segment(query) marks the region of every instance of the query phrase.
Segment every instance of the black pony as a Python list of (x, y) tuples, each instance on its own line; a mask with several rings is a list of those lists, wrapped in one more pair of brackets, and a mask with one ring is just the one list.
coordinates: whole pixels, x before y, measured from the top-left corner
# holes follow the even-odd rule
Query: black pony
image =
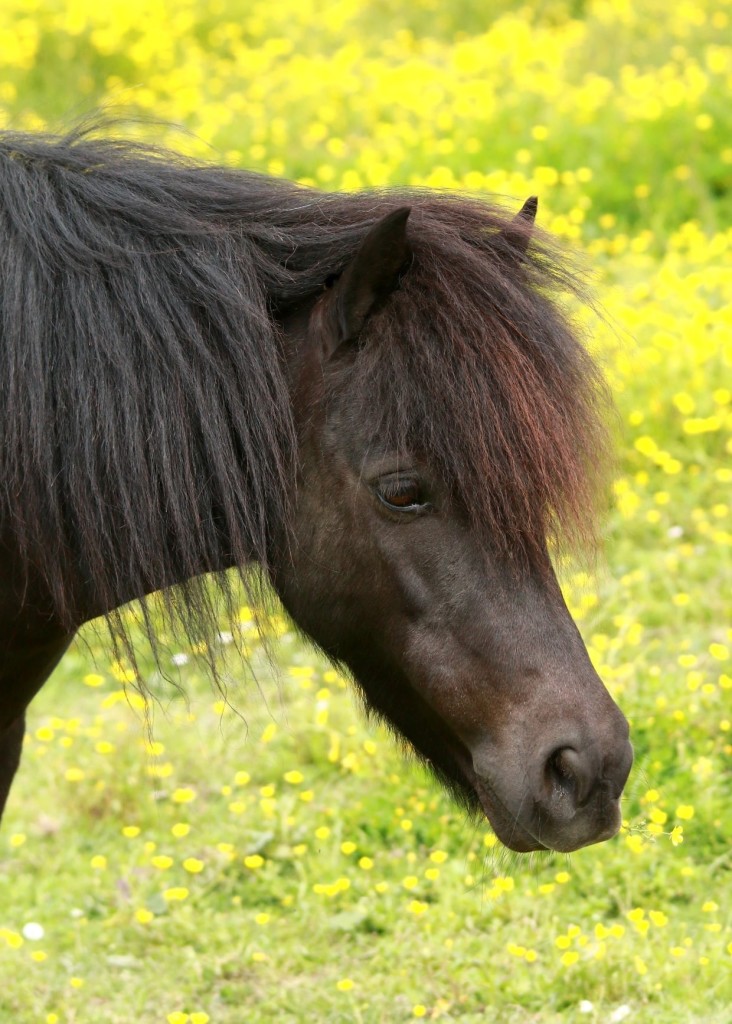
[(604, 435), (597, 406), (603, 394), (595, 369), (549, 294), (573, 282), (533, 227), (535, 199), (512, 221), (481, 201), (420, 191), (325, 194), (250, 173), (193, 165), (167, 153), (79, 133), (63, 138), (0, 134), (0, 810), (18, 764), (26, 708), (83, 622), (107, 614), (118, 637), (124, 632), (119, 605), (168, 587), (168, 608), (191, 634), (215, 629), (211, 572), (225, 588), (225, 570), (258, 562), (297, 624), (335, 661), (348, 667), (367, 700), (470, 807), (483, 808), (501, 839), (514, 850), (571, 849), (607, 838), (618, 829), (620, 796), (632, 759), (626, 722), (594, 671), (553, 576), (547, 539), (591, 534), (594, 470), (602, 461)]

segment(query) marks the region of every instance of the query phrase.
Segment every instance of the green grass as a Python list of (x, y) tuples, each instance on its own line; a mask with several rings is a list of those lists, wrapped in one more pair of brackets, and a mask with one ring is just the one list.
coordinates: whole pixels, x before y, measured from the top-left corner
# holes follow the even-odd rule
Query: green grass
[[(676, 806), (692, 803), (695, 811), (683, 845), (674, 848), (664, 835), (635, 853), (621, 840), (567, 857), (520, 858), (484, 844), (485, 830), (466, 822), (422, 773), (404, 763), (383, 731), (365, 727), (348, 694), (289, 632), (279, 641), (285, 679), (261, 683), (272, 713), (252, 685), (234, 697), (247, 722), (214, 706), (214, 697), (192, 663), (181, 674), (192, 704), (173, 698), (155, 716), (153, 735), (166, 749), (150, 754), (142, 713), (103, 698), (119, 691), (114, 679), (91, 691), (79, 680), (91, 667), (87, 650), (73, 650), (35, 705), (24, 765), (7, 813), (0, 898), (4, 923), (17, 934), (29, 920), (43, 924), (45, 938), (0, 950), (4, 985), (0, 999), (0, 1019), (34, 1022), (53, 1012), (63, 1021), (163, 1021), (170, 1012), (207, 1013), (213, 1021), (406, 1020), (420, 1004), (447, 1020), (477, 1021), (488, 1009), (506, 1022), (605, 1020), (615, 1007), (630, 1005), (637, 1020), (724, 1022), (731, 993), (724, 944), (729, 941), (729, 780), (697, 776), (699, 758), (720, 759), (719, 702), (711, 698), (690, 709), (668, 633), (709, 638), (708, 627), (690, 614), (655, 631), (657, 641), (628, 649), (611, 628), (621, 585), (606, 578), (585, 629), (613, 637), (605, 657), (616, 676), (629, 658), (633, 672), (624, 706), (633, 715), (638, 764), (630, 784), (627, 813), (639, 826), (645, 793), (657, 787), (673, 821)], [(645, 578), (623, 586), (622, 608), (646, 613)], [(653, 714), (661, 691), (688, 716), (682, 732), (668, 715)], [(627, 915), (640, 906), (652, 923), (642, 936)], [(563, 967), (558, 940), (580, 954), (576, 963)], [(183, 901), (167, 902), (161, 893), (184, 885), (190, 893)], [(170, 776), (150, 778), (150, 768), (170, 764)], [(190, 856), (204, 863), (193, 875), (182, 866)], [(64, 773), (79, 766), (85, 777), (68, 781)], [(182, 821), (191, 827), (178, 838), (170, 830)], [(168, 868), (155, 867), (153, 857), (171, 857)], [(148, 923), (135, 920), (140, 908), (153, 914)], [(527, 963), (520, 947), (536, 951), (536, 961)], [(197, 795), (191, 803), (175, 802), (190, 789)], [(594, 1003), (592, 1014), (579, 1012), (582, 999)], [(349, 992), (336, 987), (345, 977), (355, 983)], [(49, 956), (39, 964), (31, 958), (39, 948)], [(114, 744), (114, 752), (99, 752), (98, 742)], [(699, 1014), (686, 1002), (692, 989)], [(678, 580), (695, 591), (693, 578)]]

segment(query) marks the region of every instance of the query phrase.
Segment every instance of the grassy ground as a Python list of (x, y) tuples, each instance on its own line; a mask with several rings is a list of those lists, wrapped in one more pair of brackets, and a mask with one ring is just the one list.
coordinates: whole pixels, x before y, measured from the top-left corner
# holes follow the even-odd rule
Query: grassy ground
[(625, 801), (626, 828), (617, 840), (570, 856), (520, 858), (501, 849), (488, 829), (468, 822), (356, 707), (349, 688), (275, 616), (277, 671), (268, 664), (246, 607), (239, 623), (257, 678), (231, 659), (228, 678), (232, 712), (211, 689), (196, 652), (174, 651), (184, 693), (157, 679), (152, 735), (139, 701), (92, 631), (71, 651), (33, 707), (24, 759), (0, 838), (0, 1020), (29, 1024), (242, 1024), (278, 1021), (496, 1020), (507, 1024), (638, 1021), (726, 1024), (732, 1020), (732, 777), (732, 263), (731, 5), (727, 3), (544, 3), (539, 14), (509, 5), (415, 3), (406, 14), (389, 3), (201, 3), (9, 1), (0, 12), (0, 115), (16, 126), (40, 126), (105, 101), (191, 126), (198, 138), (159, 133), (191, 152), (341, 188), (408, 181), (541, 198), (543, 222), (588, 252), (608, 320), (592, 329), (618, 404), (619, 456), (603, 560), (593, 573), (565, 569), (566, 593), (598, 669), (631, 720), (637, 758)]

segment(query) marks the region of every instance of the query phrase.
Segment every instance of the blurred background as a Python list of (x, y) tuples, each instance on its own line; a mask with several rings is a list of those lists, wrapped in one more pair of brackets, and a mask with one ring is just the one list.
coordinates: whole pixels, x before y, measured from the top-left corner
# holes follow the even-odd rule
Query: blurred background
[[(603, 318), (577, 308), (617, 401), (618, 454), (602, 557), (593, 570), (565, 567), (564, 590), (598, 670), (631, 721), (637, 761), (627, 789), (624, 831), (613, 842), (566, 856), (519, 858), (502, 850), (489, 829), (468, 821), (375, 723), (366, 723), (345, 680), (317, 658), (277, 612), (258, 628), (244, 603), (236, 625), (253, 667), (228, 666), (230, 708), (210, 687), (200, 650), (182, 649), (171, 659), (181, 690), (149, 672), (157, 703), (145, 707), (130, 667), (111, 659), (97, 631), (87, 630), (33, 706), (24, 758), (0, 838), (0, 1019), (26, 1024), (149, 1022), (188, 1024), (302, 1021), (500, 1020), (501, 1024), (642, 1021), (729, 1024), (732, 995), (732, 110), (732, 4), (727, 0), (548, 0), (538, 3), (415, 0), (407, 6), (370, 0), (211, 0), (5, 0), (0, 10), (0, 127), (60, 131), (99, 109), (121, 119), (115, 133), (157, 142), (198, 159), (254, 169), (330, 191), (408, 184), (481, 193), (512, 204), (538, 194), (540, 224), (561, 236), (592, 276)], [(261, 653), (269, 639), (279, 667)]]

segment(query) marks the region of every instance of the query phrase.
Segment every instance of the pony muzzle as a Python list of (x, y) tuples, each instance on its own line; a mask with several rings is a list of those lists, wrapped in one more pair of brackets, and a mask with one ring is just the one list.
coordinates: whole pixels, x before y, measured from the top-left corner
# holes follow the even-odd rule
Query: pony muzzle
[(527, 757), (505, 754), (499, 758), (496, 751), (480, 747), (473, 755), (477, 792), (484, 810), (501, 841), (512, 849), (524, 852), (531, 849), (547, 849), (566, 853), (609, 839), (618, 832), (621, 822), (620, 798), (633, 761), (633, 750), (628, 738), (627, 723), (619, 711), (613, 729), (602, 738), (577, 731), (562, 737), (560, 741), (537, 745), (538, 752)]

